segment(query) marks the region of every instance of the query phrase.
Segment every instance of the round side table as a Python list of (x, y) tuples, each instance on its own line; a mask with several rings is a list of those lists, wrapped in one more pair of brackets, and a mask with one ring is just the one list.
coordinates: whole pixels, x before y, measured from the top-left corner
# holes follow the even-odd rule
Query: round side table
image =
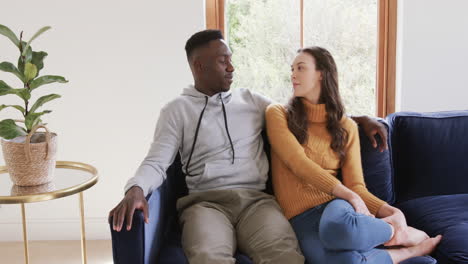
[(87, 264), (86, 243), (85, 228), (84, 209), (83, 192), (96, 184), (98, 180), (98, 174), (96, 168), (90, 165), (84, 163), (69, 161), (57, 161), (55, 173), (53, 182), (41, 185), (29, 187), (23, 187), (14, 185), (9, 176), (6, 166), (0, 166), (0, 204), (21, 204), (24, 249), (25, 259), (25, 263), (29, 264), (29, 256), (26, 217), (25, 203), (30, 203), (51, 200), (79, 193), (79, 203), (81, 230), (81, 241), (82, 263)]

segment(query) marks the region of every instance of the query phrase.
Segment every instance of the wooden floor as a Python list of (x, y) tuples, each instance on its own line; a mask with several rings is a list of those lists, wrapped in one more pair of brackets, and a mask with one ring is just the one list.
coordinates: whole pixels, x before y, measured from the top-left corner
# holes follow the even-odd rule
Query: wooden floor
[[(81, 250), (80, 241), (29, 241), (29, 264), (81, 264)], [(88, 264), (113, 264), (112, 257), (111, 242), (106, 240), (95, 240), (93, 241), (87, 241)], [(23, 244), (22, 242), (0, 242), (0, 264), (25, 264)]]

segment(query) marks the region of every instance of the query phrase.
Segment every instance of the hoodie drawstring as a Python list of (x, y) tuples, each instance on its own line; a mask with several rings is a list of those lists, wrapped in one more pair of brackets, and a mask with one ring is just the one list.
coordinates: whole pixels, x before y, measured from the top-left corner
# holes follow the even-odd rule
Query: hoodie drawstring
[(234, 148), (231, 137), (229, 131), (227, 121), (227, 117), (224, 103), (222, 98), (220, 94), (220, 98), (222, 103), (222, 107), (224, 119), (226, 132), (227, 132), (228, 138), (230, 142), (232, 153), (232, 164), (234, 164), (235, 154)]
[[(186, 175), (189, 176), (196, 176), (189, 173), (189, 167), (190, 163), (195, 147), (198, 136), (198, 134), (203, 116), (208, 103), (208, 98), (209, 97), (205, 96), (205, 104), (203, 109), (201, 112), (197, 125), (195, 133), (194, 139), (190, 153), (187, 163), (185, 167)], [(223, 115), (224, 119), (225, 127), (230, 144), (232, 152), (232, 164), (234, 164), (235, 156), (235, 152), (234, 148), (230, 134), (227, 122), (227, 116), (224, 103), (222, 98), (220, 95), (220, 97), (222, 104)]]
[(208, 103), (208, 98), (209, 97), (205, 96), (205, 105), (202, 111), (201, 112), (196, 129), (194, 139), (191, 150), (185, 170), (187, 176), (195, 176), (190, 174), (188, 168), (193, 154), (197, 139), (199, 130), (200, 129), (201, 121)]

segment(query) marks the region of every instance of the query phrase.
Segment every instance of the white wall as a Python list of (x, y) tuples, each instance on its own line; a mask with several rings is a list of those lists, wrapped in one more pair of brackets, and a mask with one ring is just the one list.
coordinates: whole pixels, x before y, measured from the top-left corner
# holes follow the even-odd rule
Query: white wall
[[(60, 93), (63, 97), (46, 105), (47, 109), (55, 111), (44, 118), (50, 128), (59, 134), (59, 148), (58, 159), (86, 162), (95, 166), (99, 170), (100, 180), (96, 186), (85, 192), (85, 203), (87, 234), (88, 239), (105, 239), (110, 237), (106, 214), (123, 196), (123, 187), (126, 181), (134, 172), (148, 150), (160, 107), (180, 93), (183, 87), (193, 81), (186, 62), (184, 49), (185, 41), (191, 34), (204, 28), (204, 0), (179, 0), (175, 1), (153, 0), (126, 1), (122, 0), (92, 0), (70, 1), (48, 0), (39, 1), (27, 0), (22, 1), (2, 1), (0, 12), (1, 23), (8, 26), (17, 33), (23, 30), (27, 40), (38, 28), (47, 25), (54, 27), (32, 43), (34, 50), (43, 50), (49, 53), (42, 74), (54, 74), (66, 76), (71, 82), (38, 89), (36, 94)], [(79, 239), (78, 196), (40, 203), (26, 204), (31, 240)], [(2, 205), (0, 209), (0, 241), (21, 240), (20, 205)], [(9, 40), (0, 36), (0, 61), (17, 61), (17, 52)], [(20, 103), (15, 96), (0, 97), (0, 104)], [(0, 120), (13, 117), (19, 118), (14, 111), (5, 110), (0, 113)], [(19, 83), (7, 73), (0, 72), (0, 79), (12, 84)], [(3, 157), (0, 152), (0, 164), (4, 164)]]
[(399, 0), (399, 12), (397, 74), (397, 110), (411, 111), (467, 110), (468, 106), (468, 18), (466, 12), (468, 8), (468, 1), (464, 0)]

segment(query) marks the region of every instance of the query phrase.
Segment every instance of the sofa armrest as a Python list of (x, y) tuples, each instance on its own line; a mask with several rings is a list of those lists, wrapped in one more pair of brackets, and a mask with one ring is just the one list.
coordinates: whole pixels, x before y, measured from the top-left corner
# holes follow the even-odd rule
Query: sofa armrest
[[(112, 241), (113, 259), (115, 264), (130, 264), (139, 263), (143, 264), (156, 263), (157, 258), (162, 241), (161, 237), (165, 222), (160, 219), (164, 219), (162, 216), (163, 203), (161, 198), (165, 195), (165, 183), (161, 187), (154, 191), (146, 197), (149, 209), (149, 222), (147, 225), (144, 221), (143, 211), (139, 210), (135, 211), (133, 218), (132, 226), (131, 230), (128, 231), (124, 228), (119, 232), (113, 230), (110, 224)], [(112, 219), (110, 219), (110, 223), (112, 223)], [(126, 226), (125, 221), (123, 226)]]

